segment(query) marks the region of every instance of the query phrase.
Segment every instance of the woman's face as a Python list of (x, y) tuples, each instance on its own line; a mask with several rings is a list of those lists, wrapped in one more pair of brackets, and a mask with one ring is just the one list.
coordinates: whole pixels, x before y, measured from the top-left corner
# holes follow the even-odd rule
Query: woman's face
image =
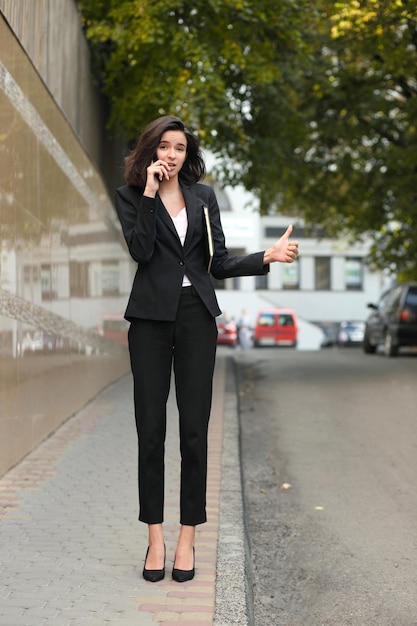
[(164, 131), (158, 147), (156, 153), (157, 160), (161, 160), (167, 163), (170, 177), (171, 178), (179, 173), (187, 157), (187, 140), (184, 132), (174, 130)]

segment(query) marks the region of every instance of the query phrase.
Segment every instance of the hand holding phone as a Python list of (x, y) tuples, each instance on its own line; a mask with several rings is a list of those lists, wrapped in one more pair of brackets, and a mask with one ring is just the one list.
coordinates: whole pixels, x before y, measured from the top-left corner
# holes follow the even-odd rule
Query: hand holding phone
[(159, 159), (151, 162), (147, 169), (147, 179), (145, 188), (144, 195), (154, 197), (158, 191), (160, 183), (165, 179), (169, 180), (169, 173), (168, 164), (164, 161)]

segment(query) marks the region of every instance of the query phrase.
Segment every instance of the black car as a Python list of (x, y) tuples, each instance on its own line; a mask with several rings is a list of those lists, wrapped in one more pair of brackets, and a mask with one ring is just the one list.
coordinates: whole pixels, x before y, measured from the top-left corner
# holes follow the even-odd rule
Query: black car
[(401, 347), (417, 347), (417, 284), (400, 284), (392, 287), (383, 293), (378, 304), (367, 304), (373, 310), (366, 322), (363, 344), (364, 353), (374, 353), (379, 345), (383, 345), (385, 354), (389, 356), (396, 356)]

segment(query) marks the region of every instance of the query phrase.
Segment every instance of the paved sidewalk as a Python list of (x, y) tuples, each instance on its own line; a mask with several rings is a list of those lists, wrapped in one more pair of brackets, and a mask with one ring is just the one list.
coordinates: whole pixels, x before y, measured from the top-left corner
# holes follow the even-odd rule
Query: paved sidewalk
[(180, 586), (170, 576), (179, 526), (179, 474), (178, 423), (174, 394), (170, 394), (166, 457), (166, 513), (167, 577), (159, 584), (146, 583), (141, 575), (147, 543), (147, 527), (137, 521), (138, 512), (136, 474), (137, 463), (136, 434), (134, 425), (131, 376), (125, 377), (105, 390), (0, 480), (0, 626), (67, 626), (116, 624), (126, 626), (193, 626), (247, 624), (246, 575), (235, 390), (226, 381), (229, 366), (226, 357), (218, 356), (214, 384), (214, 394), (209, 439), (208, 523), (197, 527), (196, 554), (196, 578)]

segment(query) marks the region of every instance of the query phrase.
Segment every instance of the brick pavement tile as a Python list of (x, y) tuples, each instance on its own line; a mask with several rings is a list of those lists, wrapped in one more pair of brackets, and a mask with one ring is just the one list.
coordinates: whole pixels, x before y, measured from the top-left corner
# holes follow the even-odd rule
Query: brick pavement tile
[(153, 618), (156, 623), (163, 623), (169, 621), (174, 621), (178, 622), (179, 613), (178, 613), (171, 611), (161, 611), (153, 614)]
[(184, 612), (180, 614), (181, 625), (188, 622), (194, 623), (198, 623), (204, 620), (211, 625), (213, 617), (213, 612), (208, 612), (202, 609), (194, 612)]
[(55, 594), (51, 594), (45, 591), (40, 591), (28, 590), (26, 587), (21, 589), (15, 589), (11, 590), (7, 599), (7, 606), (24, 606), (25, 608), (42, 607), (47, 603), (51, 601), (57, 602), (59, 596)]
[(177, 626), (181, 623), (181, 626), (211, 626), (213, 622), (213, 617), (210, 615), (202, 615), (193, 617), (190, 621), (189, 616), (185, 619), (182, 615), (178, 615), (178, 619), (166, 622), (160, 622), (160, 626)]
[(200, 591), (197, 587), (193, 590), (187, 589), (183, 591), (172, 591), (167, 593), (168, 598), (202, 599), (209, 598), (213, 600), (215, 595), (213, 590), (202, 587)]
[(13, 622), (18, 618), (23, 616), (26, 610), (20, 606), (7, 606), (7, 611), (4, 603), (0, 610), (0, 624), (5, 625), (9, 623), (13, 620)]
[(25, 617), (28, 618), (53, 619), (57, 617), (60, 611), (54, 607), (50, 607), (47, 602), (43, 607), (35, 607), (27, 608), (25, 612)]
[[(14, 618), (12, 622), (8, 621), (4, 622), (4, 626), (42, 626), (46, 624), (49, 626), (64, 626), (68, 626), (64, 622), (60, 621), (62, 622), (58, 625), (55, 621), (55, 625), (52, 624), (52, 620), (48, 619), (48, 620), (41, 618), (38, 616), (24, 616), (26, 615)], [(3, 622), (0, 623), (3, 626)]]
[[(183, 607), (187, 608), (189, 606), (194, 608), (197, 606), (202, 609), (208, 610), (206, 609), (213, 606), (213, 601), (214, 597), (211, 595), (204, 596), (200, 594), (192, 595), (188, 597), (184, 594), (182, 598), (184, 602)], [(177, 598), (181, 596), (173, 596), (169, 595), (169, 600), (170, 602), (173, 598)]]
[(195, 593), (198, 594), (202, 593), (205, 594), (209, 594), (214, 593), (214, 588), (207, 584), (202, 580), (195, 578), (193, 583), (182, 584), (181, 586), (175, 584), (175, 587), (171, 587), (171, 591), (174, 593), (182, 593), (191, 594)]
[[(104, 626), (108, 625), (123, 626), (155, 626), (154, 622), (146, 620), (147, 621), (139, 620), (137, 614), (135, 617), (128, 619), (121, 617), (107, 619), (104, 617), (90, 617), (86, 618), (78, 617), (76, 619), (72, 619), (67, 622), (67, 626)], [(59, 623), (50, 625), (49, 622), (47, 626), (63, 626)]]
[(179, 614), (192, 613), (209, 613), (208, 608), (206, 605), (199, 603), (189, 604), (185, 601), (178, 603), (170, 599), (170, 601), (166, 603), (152, 604), (141, 604), (140, 609), (146, 612), (164, 612), (171, 611)]

